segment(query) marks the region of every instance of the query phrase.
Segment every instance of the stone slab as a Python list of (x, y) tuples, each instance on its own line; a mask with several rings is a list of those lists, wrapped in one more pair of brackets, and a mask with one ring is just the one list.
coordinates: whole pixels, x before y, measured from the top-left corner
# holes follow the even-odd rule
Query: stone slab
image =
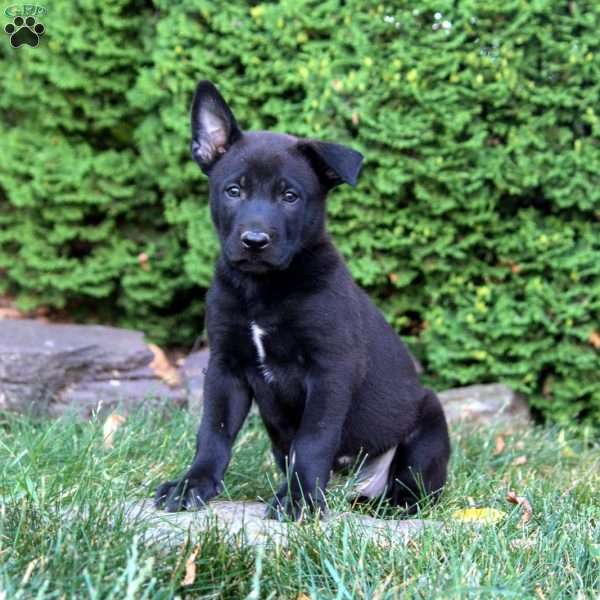
[[(155, 509), (151, 501), (143, 501), (129, 504), (126, 511), (127, 518), (144, 526), (144, 538), (146, 542), (159, 542), (169, 547), (183, 543), (189, 534), (193, 542), (194, 536), (216, 526), (232, 541), (252, 545), (276, 544), (285, 545), (294, 528), (303, 527), (302, 523), (284, 522), (264, 518), (267, 505), (260, 502), (238, 501), (212, 501), (205, 509), (189, 512), (169, 513)], [(441, 522), (415, 519), (397, 520), (379, 519), (350, 512), (340, 512), (327, 514), (319, 523), (325, 536), (341, 523), (345, 523), (354, 530), (376, 541), (384, 543), (405, 543), (420, 533), (427, 527), (441, 527)]]

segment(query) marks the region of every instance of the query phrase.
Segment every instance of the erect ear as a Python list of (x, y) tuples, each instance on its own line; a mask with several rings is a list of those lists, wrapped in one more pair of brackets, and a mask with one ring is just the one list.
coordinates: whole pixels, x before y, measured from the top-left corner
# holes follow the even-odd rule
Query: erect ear
[(207, 173), (220, 156), (226, 152), (231, 145), (241, 136), (241, 132), (229, 107), (215, 86), (209, 81), (200, 81), (197, 86), (192, 103), (191, 116), (192, 141), (191, 148), (193, 157), (198, 163), (204, 172)]
[(345, 146), (338, 144), (313, 140), (301, 140), (298, 145), (299, 150), (308, 158), (317, 173), (328, 188), (334, 187), (342, 183), (349, 183), (354, 187), (357, 183), (359, 173), (362, 165), (363, 157), (361, 153)]

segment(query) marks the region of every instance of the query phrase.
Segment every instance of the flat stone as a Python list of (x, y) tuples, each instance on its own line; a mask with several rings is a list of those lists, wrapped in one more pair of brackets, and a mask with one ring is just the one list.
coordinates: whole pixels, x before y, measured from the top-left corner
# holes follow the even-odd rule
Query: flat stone
[(188, 402), (188, 409), (194, 413), (199, 413), (203, 402), (203, 397), (204, 381), (210, 355), (208, 348), (195, 352), (193, 352), (186, 357), (180, 369), (180, 371), (187, 396)]
[(155, 357), (145, 343), (141, 332), (104, 326), (43, 323), (39, 320), (19, 319), (21, 320), (3, 319), (0, 323), (0, 409), (27, 412), (37, 415), (56, 416), (72, 409), (86, 419), (97, 409), (107, 412), (118, 407), (125, 412), (152, 399), (165, 403), (185, 404), (185, 393), (183, 389), (171, 389), (147, 367)]
[[(143, 501), (131, 504), (126, 508), (126, 517), (131, 521), (143, 524), (145, 542), (158, 541), (168, 547), (179, 545), (184, 542), (189, 533), (193, 541), (194, 535), (216, 527), (232, 542), (254, 545), (274, 544), (285, 545), (294, 528), (302, 527), (302, 523), (286, 522), (263, 518), (268, 505), (260, 502), (232, 501), (213, 501), (200, 511), (169, 513), (155, 509), (151, 501)], [(440, 522), (414, 519), (400, 520), (384, 520), (349, 512), (327, 514), (320, 522), (324, 535), (342, 523), (378, 542), (405, 543), (428, 527), (440, 527)]]
[[(102, 326), (45, 323), (39, 320), (2, 318), (0, 322), (0, 410), (15, 410), (40, 415), (57, 416), (73, 410), (86, 419), (97, 411), (107, 412), (118, 408), (126, 412), (137, 406), (187, 405), (192, 412), (199, 413), (202, 405), (205, 374), (209, 359), (209, 349), (191, 353), (184, 361), (180, 370), (182, 385), (173, 387), (166, 384), (149, 366), (155, 356), (145, 343), (141, 332)], [(530, 422), (529, 409), (524, 398), (502, 383), (471, 386), (442, 391), (439, 395), (449, 422), (466, 421), (484, 424), (507, 422), (526, 425)]]
[(118, 408), (125, 413), (142, 404), (146, 408), (159, 408), (169, 404), (185, 407), (187, 403), (186, 392), (181, 388), (172, 389), (157, 378), (140, 379), (114, 378), (109, 380), (93, 381), (81, 381), (60, 391), (55, 402), (50, 403), (48, 409), (48, 417), (58, 417), (73, 410), (82, 418), (87, 419), (97, 412), (104, 414)]
[(529, 409), (525, 398), (504, 384), (484, 384), (450, 389), (437, 393), (442, 404), (449, 423), (462, 422), (469, 422), (481, 424), (506, 424), (525, 425), (530, 424), (531, 420)]

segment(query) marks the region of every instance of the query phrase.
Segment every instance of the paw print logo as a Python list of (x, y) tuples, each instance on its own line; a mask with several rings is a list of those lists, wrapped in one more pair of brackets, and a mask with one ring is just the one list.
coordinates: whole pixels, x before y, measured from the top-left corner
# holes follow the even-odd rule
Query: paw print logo
[(39, 38), (45, 31), (45, 27), (41, 23), (37, 23), (33, 16), (29, 16), (25, 19), (20, 16), (16, 16), (11, 23), (7, 24), (4, 29), (7, 34), (10, 35), (10, 42), (13, 47), (17, 48), (25, 44), (35, 48), (39, 43)]

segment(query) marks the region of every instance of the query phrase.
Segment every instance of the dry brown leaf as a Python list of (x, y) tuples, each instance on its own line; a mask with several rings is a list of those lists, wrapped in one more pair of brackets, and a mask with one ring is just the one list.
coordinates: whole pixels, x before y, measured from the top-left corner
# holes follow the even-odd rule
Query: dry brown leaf
[(17, 309), (10, 307), (0, 307), (0, 320), (9, 319), (20, 319), (25, 318), (26, 315)]
[(406, 544), (410, 548), (415, 551), (419, 551), (421, 546), (417, 541), (412, 538), (408, 538)]
[(537, 585), (535, 589), (536, 596), (541, 600), (546, 600), (546, 596), (545, 596), (541, 587), (541, 586)]
[(512, 490), (507, 493), (506, 499), (511, 503), (520, 506), (522, 510), (521, 522), (523, 525), (527, 523), (531, 520), (533, 512), (532, 507), (530, 503), (525, 497), (519, 496)]
[(179, 373), (175, 367), (170, 363), (163, 350), (158, 346), (154, 344), (148, 344), (148, 346), (154, 355), (154, 360), (150, 363), (150, 367), (158, 377), (171, 387), (175, 387), (181, 385), (181, 378)]
[(513, 462), (513, 465), (518, 466), (520, 466), (526, 464), (528, 459), (527, 460), (527, 456), (523, 455), (516, 457)]
[(118, 429), (125, 421), (125, 417), (115, 413), (110, 414), (104, 422), (103, 429), (103, 444), (105, 449), (112, 449), (114, 446), (114, 440), (115, 434)]
[(600, 349), (600, 334), (596, 331), (592, 331), (589, 336), (589, 341), (592, 346), (596, 349)]
[(351, 115), (351, 120), (352, 124), (356, 126), (357, 125), (359, 124), (359, 116), (357, 112), (353, 112)]
[(303, 592), (300, 592), (296, 597), (296, 599), (294, 600), (311, 600), (310, 596), (309, 596)]
[(186, 561), (186, 568), (185, 575), (181, 583), (182, 586), (187, 586), (191, 585), (195, 582), (196, 576), (196, 565), (195, 561), (200, 548), (197, 544)]
[(138, 255), (138, 261), (141, 267), (144, 271), (149, 271), (150, 269), (149, 255), (145, 252), (143, 252)]
[(494, 454), (497, 455), (501, 454), (504, 450), (506, 446), (506, 443), (504, 438), (503, 435), (498, 435), (495, 439), (495, 447)]

